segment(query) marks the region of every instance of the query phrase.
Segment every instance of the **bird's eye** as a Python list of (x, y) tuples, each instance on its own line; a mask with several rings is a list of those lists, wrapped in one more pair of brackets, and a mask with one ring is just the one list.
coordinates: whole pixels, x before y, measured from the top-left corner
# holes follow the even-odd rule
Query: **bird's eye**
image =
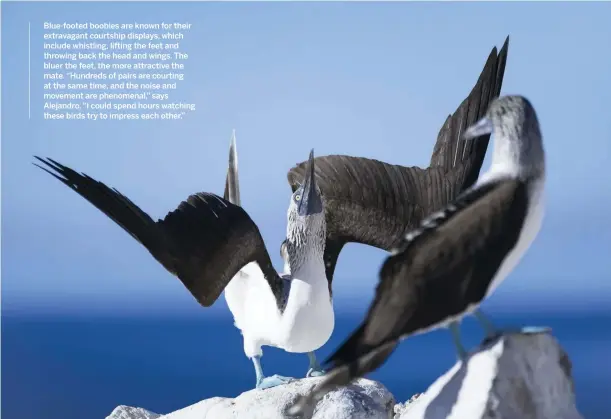
[(301, 197), (301, 195), (297, 194), (296, 196), (295, 194), (295, 199), (296, 201), (300, 201)]

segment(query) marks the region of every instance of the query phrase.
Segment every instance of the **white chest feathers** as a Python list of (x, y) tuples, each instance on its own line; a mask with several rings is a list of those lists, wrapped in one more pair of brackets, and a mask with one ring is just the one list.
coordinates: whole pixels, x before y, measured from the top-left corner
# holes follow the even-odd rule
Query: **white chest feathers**
[(516, 266), (528, 249), (540, 231), (544, 215), (544, 209), (545, 205), (544, 198), (544, 180), (542, 179), (530, 184), (529, 203), (528, 211), (525, 218), (523, 226), (517, 242), (511, 251), (506, 256), (486, 292), (486, 296), (491, 295), (494, 291)]
[(300, 269), (285, 282), (287, 296), (283, 311), (281, 311), (273, 294), (258, 265), (252, 263), (247, 265), (232, 280), (225, 290), (225, 298), (234, 317), (235, 325), (242, 331), (247, 356), (251, 352), (255, 355), (259, 352), (262, 345), (275, 346), (290, 352), (307, 352), (316, 350), (326, 343), (334, 329), (334, 316), (332, 304), (329, 294), (324, 265), (319, 266), (309, 266), (305, 269)]

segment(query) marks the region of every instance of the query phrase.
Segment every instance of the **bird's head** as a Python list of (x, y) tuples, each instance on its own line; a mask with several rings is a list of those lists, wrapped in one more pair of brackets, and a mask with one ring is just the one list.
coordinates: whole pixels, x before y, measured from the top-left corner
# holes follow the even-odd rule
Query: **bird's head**
[(312, 150), (309, 157), (303, 180), (299, 186), (291, 196), (288, 210), (287, 239), (287, 243), (298, 245), (309, 243), (313, 240), (324, 240), (325, 234), (325, 218), (322, 195), (316, 183), (315, 170), (314, 155)]
[(527, 175), (544, 171), (544, 155), (541, 132), (536, 112), (529, 100), (519, 95), (506, 95), (495, 99), (490, 105), (484, 117), (467, 129), (464, 134), (465, 139), (476, 139), (484, 135), (491, 134), (494, 141), (493, 159), (491, 168), (498, 167), (503, 170), (515, 171)]

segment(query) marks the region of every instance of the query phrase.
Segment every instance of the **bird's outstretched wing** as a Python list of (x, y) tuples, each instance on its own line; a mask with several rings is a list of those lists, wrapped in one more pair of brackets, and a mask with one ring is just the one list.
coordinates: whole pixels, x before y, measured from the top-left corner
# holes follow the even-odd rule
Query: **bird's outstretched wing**
[(259, 265), (275, 296), (280, 297), (283, 283), (274, 269), (260, 233), (255, 223), (242, 208), (212, 193), (197, 193), (190, 196), (162, 219), (155, 221), (128, 198), (119, 192), (88, 176), (77, 172), (52, 159), (44, 159), (34, 156), (43, 165), (35, 164), (76, 192), (104, 213), (146, 248), (158, 262), (179, 279), (202, 306), (211, 306), (237, 272), (248, 263), (255, 262)]
[(388, 359), (402, 339), (410, 335), (438, 327), (465, 310), (470, 303), (479, 302), (485, 294), (490, 281), (509, 250), (515, 246), (527, 211), (528, 197), (526, 186), (517, 180), (498, 180), (464, 192), (452, 203), (424, 219), (418, 228), (403, 236), (393, 255), (388, 257), (380, 271), (379, 280), (374, 299), (363, 322), (323, 364), (327, 376), (306, 396), (301, 397), (290, 409), (290, 414), (306, 416), (316, 401), (333, 388), (347, 385), (353, 380), (377, 369)]
[[(401, 338), (441, 325), (463, 312), (471, 304), (479, 303), (485, 296), (490, 282), (499, 268), (507, 254), (517, 243), (528, 206), (527, 185), (516, 180), (508, 179), (489, 183), (463, 193), (450, 205), (426, 218), (419, 227), (403, 237), (395, 254), (387, 258), (381, 269), (379, 281), (374, 299), (362, 324), (326, 362), (332, 369), (345, 365), (351, 365), (351, 378), (360, 376), (374, 370), (385, 361), (390, 353), (382, 352), (373, 363), (371, 357), (381, 348), (396, 345)], [(366, 366), (362, 362), (365, 358), (369, 361)]]
[[(484, 115), (490, 102), (500, 94), (508, 48), (508, 37), (499, 54), (495, 46), (491, 52), (476, 84), (454, 113), (447, 118), (440, 131), (432, 154), (430, 166), (426, 169), (394, 165), (371, 159), (341, 155), (320, 156), (315, 159), (317, 181), (324, 199), (327, 228), (326, 246), (324, 255), (328, 280), (331, 284), (338, 257), (345, 244), (352, 242), (369, 245), (389, 251), (397, 246), (403, 234), (415, 227), (429, 214), (441, 208), (474, 183), (479, 174), (488, 145), (489, 137), (467, 142), (461, 138), (461, 132)], [(294, 192), (305, 172), (306, 162), (302, 162), (289, 170), (287, 177), (291, 187)]]

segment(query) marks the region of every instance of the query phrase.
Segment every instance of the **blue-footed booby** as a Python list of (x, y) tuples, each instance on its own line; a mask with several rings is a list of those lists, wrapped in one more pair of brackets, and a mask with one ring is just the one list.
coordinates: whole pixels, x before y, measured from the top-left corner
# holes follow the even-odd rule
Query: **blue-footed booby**
[[(237, 157), (233, 137), (230, 163), (224, 199), (212, 193), (200, 192), (190, 196), (162, 219), (155, 221), (128, 198), (119, 192), (50, 158), (35, 157), (42, 165), (35, 164), (72, 189), (99, 209), (145, 247), (158, 262), (179, 279), (202, 306), (211, 306), (223, 291), (236, 325), (242, 332), (245, 353), (254, 363), (257, 388), (267, 388), (290, 381), (292, 378), (277, 375), (265, 377), (261, 368), (262, 345), (275, 346), (290, 352), (310, 354), (328, 341), (334, 326), (334, 314), (328, 289), (323, 260), (325, 229), (323, 202), (314, 176), (315, 164), (312, 149), (301, 185), (291, 196), (287, 216), (287, 250), (290, 272), (279, 274), (274, 268), (258, 227), (239, 203), (239, 191), (237, 183)], [(313, 359), (310, 364), (309, 376), (321, 369)]]
[[(229, 160), (228, 168), (225, 185), (224, 198), (233, 204), (237, 205), (241, 205), (240, 191), (239, 187), (238, 160), (235, 130), (233, 130), (230, 143)], [(318, 376), (323, 375), (324, 371), (321, 368), (315, 355), (314, 350), (307, 352), (309, 363), (309, 368), (305, 377)], [(284, 279), (290, 280), (291, 267), (291, 259), (289, 255), (287, 244), (288, 238), (284, 240), (281, 252), (281, 256), (284, 262), (283, 271), (282, 275)], [(225, 295), (228, 305), (233, 303), (235, 296), (233, 292), (236, 288), (230, 284), (226, 289)], [(280, 383), (281, 377), (277, 376), (276, 382)], [(286, 377), (281, 378), (286, 381)], [(266, 385), (270, 386), (269, 381)]]
[[(500, 96), (508, 52), (509, 36), (499, 52), (495, 46), (491, 51), (475, 85), (453, 114), (448, 116), (440, 130), (432, 154), (429, 167), (425, 168), (394, 165), (372, 159), (342, 155), (320, 156), (316, 158), (316, 179), (325, 200), (326, 238), (324, 257), (330, 293), (334, 273), (339, 255), (344, 246), (349, 243), (359, 243), (390, 251), (398, 246), (406, 233), (416, 227), (427, 216), (444, 207), (477, 180), (487, 149), (490, 136), (485, 134), (475, 142), (460, 137), (466, 128), (483, 117), (491, 101)], [(306, 169), (307, 162), (302, 162), (289, 171), (288, 180), (293, 192), (297, 189)], [(478, 320), (486, 325), (484, 316), (478, 312)], [(457, 345), (462, 346), (458, 340)]]
[(545, 154), (537, 116), (531, 103), (522, 96), (503, 96), (492, 102), (484, 117), (464, 131), (463, 138), (473, 140), (482, 135), (492, 133), (494, 142), (491, 166), (475, 184), (442, 209), (424, 219), (419, 227), (402, 236), (399, 244), (382, 266), (374, 299), (364, 321), (342, 345), (324, 363), (329, 367), (327, 378), (306, 398), (301, 399), (292, 409), (292, 413), (305, 413), (312, 402), (334, 386), (347, 384), (353, 379), (377, 369), (392, 353), (402, 339), (437, 328), (456, 324), (464, 316), (475, 311), (479, 304), (495, 290), (517, 264), (537, 235), (543, 220), (543, 195), (545, 179)]

